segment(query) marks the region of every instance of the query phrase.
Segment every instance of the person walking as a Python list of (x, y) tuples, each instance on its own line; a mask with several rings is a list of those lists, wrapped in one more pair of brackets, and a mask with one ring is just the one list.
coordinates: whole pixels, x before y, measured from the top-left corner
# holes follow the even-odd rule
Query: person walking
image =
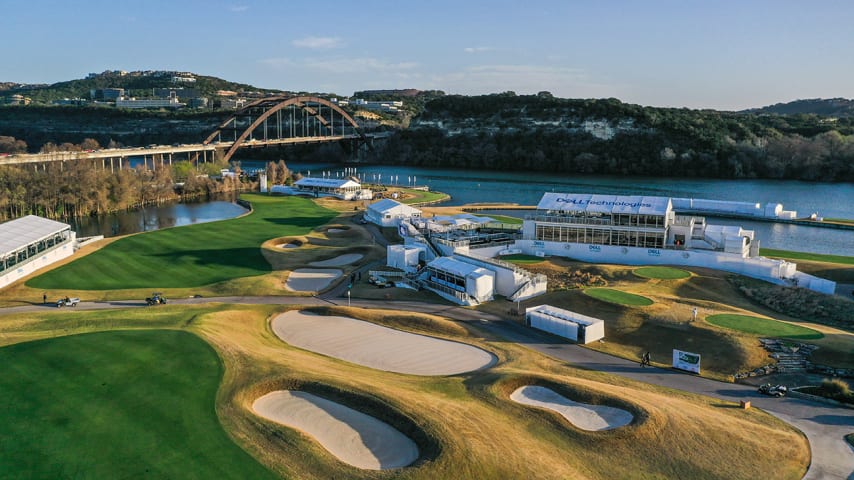
[(643, 363), (647, 366), (651, 366), (650, 361), (650, 352), (646, 352), (643, 357)]
[(47, 296), (45, 292), (43, 295), (43, 304), (47, 304)]

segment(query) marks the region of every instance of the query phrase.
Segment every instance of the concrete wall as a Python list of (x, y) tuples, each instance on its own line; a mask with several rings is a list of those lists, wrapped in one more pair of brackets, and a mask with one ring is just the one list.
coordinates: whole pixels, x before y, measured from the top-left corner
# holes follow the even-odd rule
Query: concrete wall
[[(38, 255), (27, 262), (13, 267), (2, 272), (0, 276), (0, 288), (7, 286), (51, 264), (66, 258), (70, 256), (74, 253), (75, 233), (71, 231), (71, 238), (62, 245), (51, 250)], [(69, 289), (73, 289), (74, 285), (68, 285)]]
[[(681, 265), (710, 268), (739, 274), (779, 284), (787, 284), (783, 279), (792, 276), (794, 265), (788, 262), (764, 258), (744, 258), (739, 255), (712, 251), (694, 251), (599, 245), (575, 244), (529, 240), (520, 240), (514, 245), (526, 254), (535, 255), (539, 252), (549, 255), (568, 257), (582, 261), (594, 263), (612, 263), (630, 265)], [(812, 280), (811, 276), (799, 272), (798, 277), (803, 278), (798, 285), (825, 293), (830, 288), (829, 284)], [(808, 285), (801, 285), (802, 281)]]

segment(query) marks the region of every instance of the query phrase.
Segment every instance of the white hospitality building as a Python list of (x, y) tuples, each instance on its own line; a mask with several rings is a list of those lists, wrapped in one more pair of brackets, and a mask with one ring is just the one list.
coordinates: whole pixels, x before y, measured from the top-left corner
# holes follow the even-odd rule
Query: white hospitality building
[(67, 224), (32, 215), (23, 217), (0, 224), (0, 289), (44, 267), (70, 256), (74, 253), (74, 247), (76, 235)]
[(371, 190), (362, 188), (360, 181), (356, 177), (336, 178), (326, 178), (304, 177), (294, 182), (293, 186), (277, 185), (273, 185), (270, 192), (289, 195), (305, 195), (315, 197), (333, 197), (345, 200), (365, 200), (372, 199), (373, 195)]
[(368, 206), (365, 216), (365, 220), (383, 227), (395, 227), (399, 224), (401, 220), (411, 221), (411, 219), (419, 219), (422, 215), (422, 211), (418, 209), (391, 199), (382, 199)]
[(550, 255), (567, 257), (587, 262), (638, 265), (655, 264), (697, 266), (727, 271), (780, 284), (791, 284), (829, 294), (834, 293), (836, 283), (797, 271), (794, 263), (759, 256), (759, 240), (755, 239), (754, 232), (737, 227), (710, 225), (701, 217), (675, 215), (670, 197), (546, 193), (540, 201), (535, 212), (524, 221), (521, 240), (516, 241), (515, 246), (526, 254), (542, 256)]

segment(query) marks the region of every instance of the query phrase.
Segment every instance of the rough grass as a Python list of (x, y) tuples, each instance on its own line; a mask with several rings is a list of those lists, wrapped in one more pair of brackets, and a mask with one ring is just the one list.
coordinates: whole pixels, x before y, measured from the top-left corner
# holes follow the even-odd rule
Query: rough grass
[(854, 265), (854, 257), (848, 256), (813, 253), (761, 248), (759, 253), (764, 256), (794, 260), (804, 260), (824, 262), (843, 264), (850, 265)]
[(638, 276), (643, 278), (668, 280), (688, 278), (691, 276), (690, 272), (684, 270), (671, 267), (647, 266), (649, 267), (642, 267), (634, 269), (633, 273)]
[(798, 340), (811, 340), (823, 338), (823, 334), (817, 331), (804, 327), (774, 320), (745, 315), (735, 314), (717, 314), (706, 317), (706, 321), (714, 325), (754, 335), (766, 337), (771, 337), (786, 338)]
[(335, 212), (318, 206), (310, 200), (294, 197), (275, 197), (245, 194), (244, 198), (252, 202), (254, 211), (249, 215), (234, 219), (155, 231), (122, 238), (87, 256), (30, 279), (25, 285), (38, 289), (108, 290), (142, 288), (157, 289), (202, 286), (239, 278), (263, 275), (271, 271), (271, 267), (260, 251), (262, 243), (271, 238), (290, 235), (302, 235), (336, 217)]
[(648, 306), (654, 303), (651, 299), (641, 296), (609, 288), (588, 288), (584, 290), (585, 294), (602, 301), (621, 305), (636, 306)]
[[(168, 305), (161, 310), (140, 309), (117, 312), (84, 312), (42, 313), (0, 322), (0, 340), (21, 341), (18, 332), (30, 337), (74, 334), (78, 328), (121, 328), (125, 321), (140, 329), (147, 323), (190, 330), (208, 341), (218, 353), (226, 369), (216, 402), (218, 417), (234, 440), (262, 463), (284, 478), (321, 479), (333, 478), (372, 479), (384, 478), (425, 479), (573, 478), (578, 479), (651, 478), (752, 479), (772, 470), (779, 479), (800, 479), (809, 463), (809, 448), (801, 434), (760, 410), (740, 410), (735, 405), (594, 372), (575, 369), (517, 345), (493, 338), (467, 324), (404, 312), (333, 308), (328, 313), (343, 314), (396, 327), (456, 339), (494, 352), (500, 359), (494, 368), (450, 377), (421, 377), (377, 371), (289, 346), (271, 334), (269, 319), (287, 306), (207, 306), (181, 307)], [(322, 393), (352, 407), (376, 415), (415, 438), (426, 454), (412, 467), (386, 472), (362, 471), (340, 463), (308, 436), (253, 415), (251, 405), (255, 398), (282, 385), (295, 385)], [(605, 433), (582, 431), (549, 412), (516, 404), (507, 397), (514, 382), (533, 380), (553, 386), (574, 399), (629, 408), (639, 419), (632, 425)], [(215, 448), (205, 453), (212, 458), (220, 453)], [(65, 433), (72, 435), (77, 431), (67, 424)], [(173, 447), (179, 455), (187, 445)], [(258, 478), (248, 470), (243, 478)]]
[(399, 188), (395, 187), (389, 189), (385, 194), (389, 199), (391, 192), (397, 191), (402, 193), (404, 197), (397, 199), (402, 203), (407, 204), (436, 203), (451, 199), (450, 195), (441, 192), (417, 190), (408, 188)]
[(8, 479), (43, 478), (197, 478), (276, 478), (273, 474), (233, 443), (219, 423), (213, 404), (224, 370), (213, 348), (194, 335), (179, 331), (149, 330), (107, 332), (50, 339), (0, 348), (0, 363), (7, 366), (0, 378), (0, 422), (4, 431), (0, 438), (0, 477)]

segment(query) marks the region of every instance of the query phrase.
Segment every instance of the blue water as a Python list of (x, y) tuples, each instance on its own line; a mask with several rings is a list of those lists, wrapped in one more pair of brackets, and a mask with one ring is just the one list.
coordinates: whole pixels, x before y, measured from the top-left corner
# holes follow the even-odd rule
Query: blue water
[(156, 230), (164, 228), (208, 222), (236, 217), (246, 212), (246, 209), (235, 203), (224, 201), (212, 201), (208, 202), (180, 203), (149, 206), (139, 210), (118, 212), (97, 217), (86, 217), (70, 222), (73, 229), (80, 237), (102, 235), (106, 237)]

